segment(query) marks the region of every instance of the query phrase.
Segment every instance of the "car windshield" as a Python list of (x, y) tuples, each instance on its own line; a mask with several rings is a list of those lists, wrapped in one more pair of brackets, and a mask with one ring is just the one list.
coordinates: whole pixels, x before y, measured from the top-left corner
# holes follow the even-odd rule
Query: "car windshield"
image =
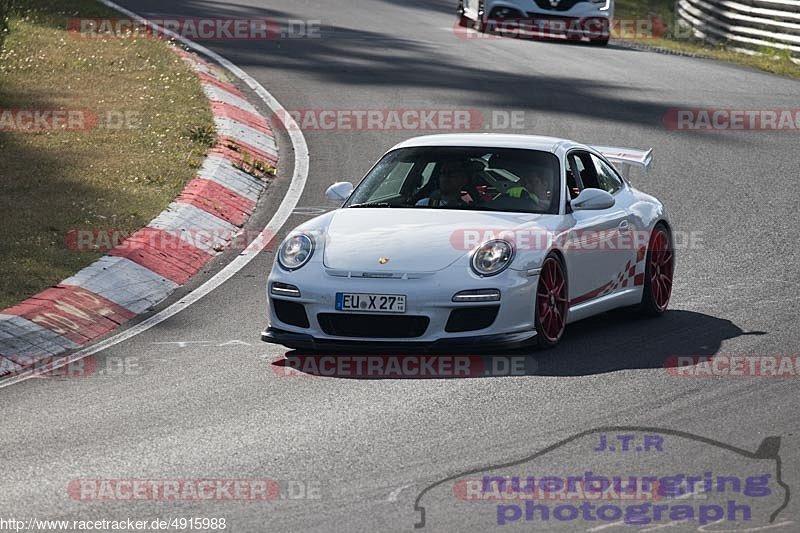
[(554, 154), (536, 150), (501, 148), (459, 147), (416, 147), (395, 150), (383, 157), (358, 186), (344, 206), (350, 208), (367, 207), (390, 208), (425, 208), (544, 213), (557, 213), (559, 205), (559, 160)]

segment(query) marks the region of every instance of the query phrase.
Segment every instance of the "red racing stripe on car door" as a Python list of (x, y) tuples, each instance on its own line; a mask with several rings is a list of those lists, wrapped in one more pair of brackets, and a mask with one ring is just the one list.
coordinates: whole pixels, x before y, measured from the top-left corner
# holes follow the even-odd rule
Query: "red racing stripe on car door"
[(576, 305), (582, 303), (598, 296), (602, 293), (607, 289), (612, 286), (613, 282), (611, 281), (598, 288), (586, 293), (571, 300), (570, 301), (570, 306)]

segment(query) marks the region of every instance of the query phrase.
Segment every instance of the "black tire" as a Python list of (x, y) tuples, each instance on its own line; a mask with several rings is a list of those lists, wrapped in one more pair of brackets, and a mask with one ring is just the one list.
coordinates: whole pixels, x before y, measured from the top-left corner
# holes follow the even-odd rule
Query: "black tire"
[(592, 18), (584, 20), (584, 34), (588, 37), (590, 46), (607, 46), (611, 35), (610, 24), (608, 20), (599, 18), (591, 19)]
[[(663, 315), (667, 310), (672, 289), (672, 282), (674, 278), (674, 265), (675, 261), (674, 246), (672, 235), (667, 226), (658, 222), (652, 231), (646, 254), (646, 262), (642, 300), (639, 307), (640, 313), (646, 317), (657, 317)], [(663, 241), (658, 238), (659, 233), (665, 236), (666, 246), (660, 245)], [(658, 288), (654, 281), (654, 269), (657, 278), (661, 278)], [(668, 286), (666, 281), (660, 274), (669, 277)], [(665, 252), (668, 256), (663, 255)]]
[[(555, 253), (550, 253), (543, 262), (534, 300), (535, 327), (537, 334), (535, 338), (537, 345), (543, 349), (550, 348), (558, 344), (564, 334), (569, 306), (568, 285), (566, 269), (560, 256)], [(553, 280), (548, 276), (550, 268), (555, 268), (563, 285), (563, 290), (554, 291)], [(556, 315), (543, 312), (543, 305), (552, 309), (559, 308), (560, 312)], [(551, 321), (553, 316), (558, 316), (560, 323), (556, 329)], [(546, 304), (542, 301), (544, 292), (548, 293), (548, 300)], [(558, 279), (554, 283), (558, 285)]]

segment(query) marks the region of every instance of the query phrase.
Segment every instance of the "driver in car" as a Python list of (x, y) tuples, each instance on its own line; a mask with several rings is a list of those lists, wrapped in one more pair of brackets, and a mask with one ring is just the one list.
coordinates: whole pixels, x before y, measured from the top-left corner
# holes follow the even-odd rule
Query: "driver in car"
[(521, 176), (519, 181), (516, 186), (507, 189), (506, 194), (515, 198), (524, 198), (533, 200), (542, 208), (549, 206), (551, 194), (549, 189), (550, 185), (550, 181), (547, 176), (548, 174), (547, 170), (539, 167), (533, 167), (531, 170)]
[(441, 173), (439, 177), (439, 188), (431, 193), (430, 197), (419, 200), (416, 204), (418, 206), (441, 207), (465, 206), (470, 204), (474, 201), (468, 193), (463, 193), (463, 189), (469, 182), (469, 167), (465, 162), (459, 161), (448, 161), (443, 164)]

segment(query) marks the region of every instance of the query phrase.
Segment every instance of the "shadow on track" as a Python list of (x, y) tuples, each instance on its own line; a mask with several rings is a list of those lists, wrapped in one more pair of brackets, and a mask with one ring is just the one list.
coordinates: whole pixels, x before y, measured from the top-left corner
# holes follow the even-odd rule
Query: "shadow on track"
[[(506, 50), (482, 46), (482, 42), (464, 39), (448, 28), (455, 28), (455, 3), (416, 1), (403, 4), (403, 8), (428, 12), (430, 20), (425, 28), (431, 32), (424, 41), (411, 33), (397, 33), (397, 28), (387, 24), (385, 30), (378, 24), (367, 30), (367, 24), (346, 26), (327, 23), (321, 13), (319, 38), (212, 41), (215, 50), (245, 68), (262, 66), (290, 73), (297, 78), (306, 75), (329, 84), (332, 94), (343, 94), (341, 101), (346, 108), (346, 87), (368, 87), (377, 91), (391, 91), (393, 95), (403, 88), (419, 90), (422, 95), (431, 90), (448, 91), (446, 101), (453, 107), (485, 108), (490, 104), (498, 109), (523, 110), (625, 124), (645, 125), (661, 129), (663, 117), (672, 109), (688, 107), (688, 102), (643, 100), (641, 90), (633, 88), (626, 82), (607, 82), (595, 76), (570, 75), (570, 70), (553, 69), (548, 62), (548, 48), (537, 49), (537, 54), (529, 56), (530, 68), (516, 69), (482, 68), (468, 58), (474, 54), (487, 53), (507, 54)], [(296, 12), (209, 0), (188, 0), (174, 9), (174, 16), (225, 18), (265, 18), (277, 21), (306, 20), (299, 8)], [(639, 53), (628, 48), (612, 46), (602, 50), (576, 42), (586, 52), (586, 62), (596, 61), (596, 53), (629, 54)], [(136, 4), (140, 13), (147, 14), (150, 9), (164, 16), (172, 16), (158, 0), (144, 0)], [(556, 40), (542, 46), (567, 46), (566, 41)], [(414, 106), (413, 97), (406, 97), (403, 106)], [(331, 98), (326, 103), (330, 106), (337, 98)]]
[[(745, 332), (730, 321), (691, 311), (668, 311), (661, 319), (636, 319), (629, 310), (617, 310), (569, 325), (561, 344), (550, 350), (521, 349), (501, 352), (475, 351), (459, 354), (383, 354), (379, 352), (335, 353), (307, 353), (291, 350), (285, 357), (272, 363), (277, 372), (284, 371), (323, 377), (358, 379), (450, 379), (492, 377), (545, 376), (574, 377), (637, 369), (662, 369), (672, 356), (710, 356), (718, 353), (723, 341), (745, 335), (762, 335), (764, 332)], [(437, 361), (437, 357), (449, 361), (444, 368), (451, 370), (423, 375), (419, 373), (420, 360)], [(467, 371), (462, 373), (452, 371), (452, 360), (459, 357), (465, 358)], [(415, 359), (410, 372), (403, 364), (405, 358)], [(348, 361), (344, 367), (336, 366), (340, 357)], [(359, 370), (354, 363), (361, 358), (364, 362)], [(374, 367), (368, 367), (370, 358), (377, 363)], [(439, 369), (434, 361), (433, 367)]]

